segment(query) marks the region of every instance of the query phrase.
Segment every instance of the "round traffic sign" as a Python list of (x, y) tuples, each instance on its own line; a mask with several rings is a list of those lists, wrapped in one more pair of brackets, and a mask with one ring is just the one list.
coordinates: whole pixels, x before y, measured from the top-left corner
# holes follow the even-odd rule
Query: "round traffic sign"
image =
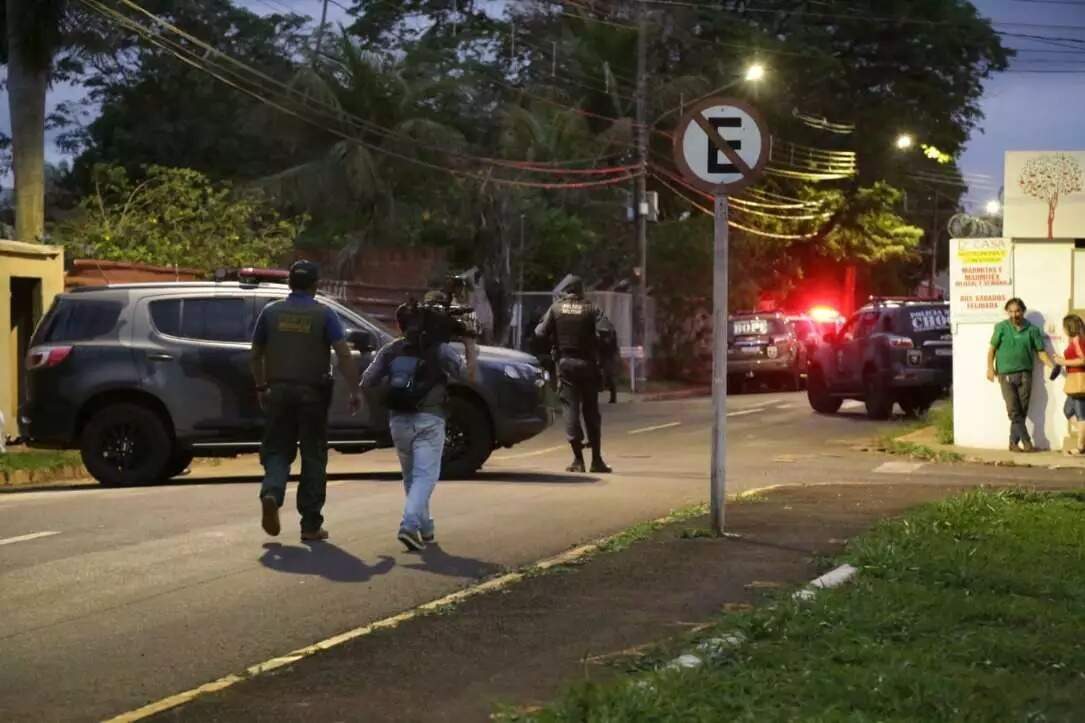
[(768, 160), (770, 144), (767, 128), (760, 113), (745, 101), (726, 98), (710, 98), (700, 102), (689, 111), (677, 127), (674, 137), (674, 161), (688, 182), (702, 190), (717, 195), (735, 191), (755, 181), (760, 175)]

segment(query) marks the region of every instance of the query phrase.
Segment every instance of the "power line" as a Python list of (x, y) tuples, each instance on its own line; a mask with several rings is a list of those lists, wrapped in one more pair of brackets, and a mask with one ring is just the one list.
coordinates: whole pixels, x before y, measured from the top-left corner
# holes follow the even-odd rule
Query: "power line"
[[(205, 62), (209, 54), (221, 58), (268, 83), (298, 100), (304, 105), (311, 106), (314, 102), (319, 106), (316, 111), (324, 115), (327, 122), (345, 122), (358, 128), (390, 139), (403, 140), (402, 134), (307, 96), (292, 86), (265, 74), (222, 52), (193, 36), (153, 15), (129, 0), (118, 0), (124, 4), (133, 7), (171, 31), (204, 50), (199, 62)], [(559, 169), (542, 169), (543, 164), (537, 162), (492, 158), (460, 153), (426, 144), (413, 140), (416, 146), (439, 153), (471, 161), (521, 169), (523, 163), (532, 167), (522, 169), (560, 173), (566, 172)], [(142, 33), (154, 32), (111, 9), (109, 12), (125, 20), (130, 28)], [(234, 78), (244, 82), (253, 82), (241, 73), (233, 72)], [(192, 52), (174, 42), (174, 47), (184, 52)], [(628, 171), (631, 167), (598, 170)], [(265, 88), (260, 88), (265, 92), (270, 92)]]
[[(190, 65), (209, 74), (224, 83), (260, 101), (325, 131), (378, 153), (433, 170), (437, 170), (478, 181), (525, 187), (560, 189), (597, 187), (632, 180), (637, 174), (630, 171), (630, 167), (609, 169), (624, 175), (597, 181), (572, 183), (523, 181), (453, 168), (411, 157), (368, 142), (362, 138), (331, 127), (259, 92), (267, 89), (255, 89), (241, 85), (222, 74), (231, 72), (221, 68), (212, 68), (205, 62), (209, 53), (231, 60), (237, 65), (273, 82), (279, 83), (194, 38), (195, 43), (208, 49), (202, 57), (181, 45), (162, 37), (148, 28), (95, 0), (81, 0), (85, 5), (113, 20)], [(449, 154), (524, 171), (538, 171), (543, 169), (519, 166), (519, 162), (507, 162), (502, 159), (486, 159), (436, 149)], [(120, 0), (123, 4), (131, 6), (152, 17), (161, 25), (187, 37), (191, 37), (127, 0)], [(242, 83), (252, 83), (235, 71), (233, 76)], [(342, 113), (338, 120), (352, 117)], [(563, 172), (560, 169), (545, 169), (549, 171)], [(415, 141), (414, 146), (427, 147)], [(403, 136), (396, 135), (397, 140), (404, 140)], [(304, 109), (312, 112), (311, 106)]]

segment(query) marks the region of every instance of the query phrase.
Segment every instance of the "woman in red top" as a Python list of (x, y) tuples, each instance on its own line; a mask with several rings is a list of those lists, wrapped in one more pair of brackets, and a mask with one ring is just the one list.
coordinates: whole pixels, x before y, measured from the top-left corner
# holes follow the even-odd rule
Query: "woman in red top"
[[(1085, 373), (1085, 323), (1078, 315), (1068, 315), (1063, 320), (1063, 326), (1069, 340), (1068, 345), (1063, 356), (1055, 356), (1056, 363), (1065, 367), (1067, 375)], [(1078, 423), (1076, 449), (1070, 450), (1070, 454), (1080, 455), (1085, 454), (1085, 397), (1075, 397), (1067, 396), (1064, 406), (1064, 414), (1068, 420), (1075, 419)]]

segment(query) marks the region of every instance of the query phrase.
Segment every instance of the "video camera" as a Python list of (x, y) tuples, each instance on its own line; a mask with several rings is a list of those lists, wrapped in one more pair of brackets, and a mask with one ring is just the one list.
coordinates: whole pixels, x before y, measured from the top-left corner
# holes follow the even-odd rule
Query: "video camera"
[(397, 319), (406, 337), (426, 346), (459, 340), (474, 339), (480, 335), (477, 318), (472, 307), (453, 303), (448, 295), (441, 292), (429, 292), (421, 302), (413, 297), (396, 310)]

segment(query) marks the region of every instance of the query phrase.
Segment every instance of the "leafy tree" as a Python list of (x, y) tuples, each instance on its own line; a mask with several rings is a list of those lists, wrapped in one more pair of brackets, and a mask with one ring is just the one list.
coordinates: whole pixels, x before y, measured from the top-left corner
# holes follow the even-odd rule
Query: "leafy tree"
[(214, 184), (203, 174), (195, 170), (154, 166), (143, 169), (143, 180), (136, 183), (122, 166), (97, 166), (93, 173), (95, 192), (82, 201), (82, 215), (57, 229), (61, 242), (77, 254), (92, 258), (211, 269), (225, 267), (277, 265), (288, 258), (295, 239), (304, 223), (304, 218), (283, 219), (256, 193), (237, 194), (228, 183)]
[[(124, 165), (132, 174), (145, 165), (165, 165), (196, 169), (215, 178), (248, 179), (270, 174), (331, 144), (330, 135), (282, 115), (261, 102), (230, 87), (165, 50), (125, 31), (116, 31), (108, 54), (101, 54), (86, 73), (87, 101), (102, 108), (96, 118), (85, 126), (76, 119), (77, 105), (55, 119), (58, 125), (68, 125), (60, 140), (66, 150), (79, 154), (74, 165), (75, 184), (87, 193), (93, 189), (93, 169), (99, 163)], [(259, 16), (227, 0), (144, 0), (140, 5), (225, 53), (276, 78), (289, 79), (297, 69), (296, 59), (307, 38), (303, 28), (307, 19), (296, 15)]]

